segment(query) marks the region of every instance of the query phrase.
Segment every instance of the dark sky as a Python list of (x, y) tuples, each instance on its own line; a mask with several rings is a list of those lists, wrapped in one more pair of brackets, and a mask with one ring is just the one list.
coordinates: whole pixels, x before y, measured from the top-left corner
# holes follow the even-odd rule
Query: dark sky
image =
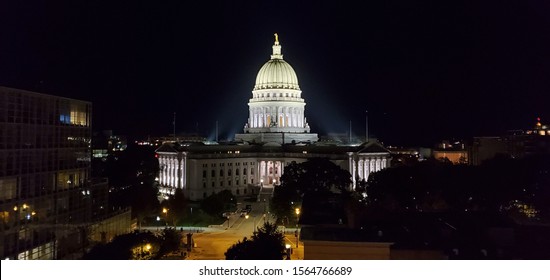
[(365, 109), (369, 111), (370, 132), (388, 144), (409, 145), (430, 145), (441, 139), (500, 134), (504, 130), (531, 127), (537, 115), (550, 124), (550, 2), (544, 0), (492, 1), (356, 1), (352, 4), (339, 1), (0, 1), (0, 85), (92, 101), (94, 109), (94, 130), (113, 129), (115, 133), (133, 135), (161, 135), (172, 133), (172, 113), (177, 112), (177, 130), (212, 135), (218, 119), (222, 138), (241, 131), (248, 116), (248, 103), (258, 69), (270, 58), (273, 33), (278, 32), (285, 60), (296, 70), (306, 103), (306, 115), (313, 131), (320, 133), (348, 131), (351, 119), (354, 134), (364, 135)]

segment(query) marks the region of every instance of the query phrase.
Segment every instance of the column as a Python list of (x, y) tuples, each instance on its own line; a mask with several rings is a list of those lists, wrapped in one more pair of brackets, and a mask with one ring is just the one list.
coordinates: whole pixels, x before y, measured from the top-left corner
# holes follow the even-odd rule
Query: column
[(363, 179), (364, 177), (363, 169), (364, 161), (362, 160), (358, 160), (358, 175), (359, 179)]
[(355, 176), (355, 165), (354, 161), (352, 157), (353, 153), (349, 152), (351, 153), (348, 153), (349, 158), (348, 159), (349, 162), (348, 163), (351, 175), (352, 175), (352, 185), (351, 187), (352, 189), (355, 188), (356, 183)]
[(187, 169), (187, 153), (183, 153), (183, 157), (182, 172), (182, 187), (185, 191), (186, 187), (187, 179), (186, 173)]
[(174, 188), (177, 187), (176, 173), (177, 171), (177, 163), (175, 158), (172, 158), (171, 161), (171, 176), (172, 174), (171, 184)]
[(257, 162), (257, 163), (255, 175), (255, 178), (256, 184), (259, 184), (261, 179), (261, 165), (262, 161), (261, 161)]
[(269, 161), (265, 161), (265, 167), (264, 171), (265, 171), (264, 183), (267, 184), (269, 183), (268, 178), (269, 180)]
[(375, 168), (375, 161), (376, 160), (372, 159), (370, 161), (370, 171), (371, 173), (376, 171)]

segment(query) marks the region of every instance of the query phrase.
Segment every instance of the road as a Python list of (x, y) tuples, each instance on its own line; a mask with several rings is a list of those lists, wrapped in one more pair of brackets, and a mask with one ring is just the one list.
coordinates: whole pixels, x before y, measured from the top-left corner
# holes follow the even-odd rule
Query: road
[[(241, 217), (238, 213), (231, 216), (228, 221), (222, 225), (210, 226), (209, 229), (203, 232), (193, 234), (195, 246), (187, 259), (196, 260), (216, 260), (225, 259), (225, 253), (229, 247), (245, 237), (249, 238), (257, 227), (261, 227), (265, 221), (275, 222), (274, 218), (269, 214), (269, 202), (273, 191), (273, 187), (264, 187), (260, 193), (256, 202), (241, 202), (240, 207), (244, 208), (248, 204), (252, 205), (252, 210), (249, 215), (248, 219)], [(303, 246), (300, 244), (296, 249), (296, 237), (294, 237), (294, 229), (287, 229), (288, 234), (285, 235), (286, 239), (285, 242), (293, 247), (293, 252), (292, 259), (303, 259)]]

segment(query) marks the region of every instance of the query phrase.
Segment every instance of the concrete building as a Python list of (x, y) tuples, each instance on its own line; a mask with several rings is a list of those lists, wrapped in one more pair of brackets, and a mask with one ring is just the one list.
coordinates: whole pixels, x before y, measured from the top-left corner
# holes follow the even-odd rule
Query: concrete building
[(106, 180), (91, 178), (91, 126), (92, 104), (88, 102), (4, 87), (0, 87), (0, 216), (1, 220), (0, 255), (1, 259), (53, 259), (64, 258), (82, 250), (86, 243), (90, 225), (99, 219), (107, 210), (108, 189)]
[(489, 137), (474, 137), (471, 149), (472, 165), (479, 165), (485, 160), (493, 158), (498, 155), (506, 156), (514, 158), (522, 158), (526, 156), (545, 154), (550, 154), (550, 127), (541, 123), (540, 117), (532, 128), (527, 129), (513, 130), (508, 131), (505, 135)]

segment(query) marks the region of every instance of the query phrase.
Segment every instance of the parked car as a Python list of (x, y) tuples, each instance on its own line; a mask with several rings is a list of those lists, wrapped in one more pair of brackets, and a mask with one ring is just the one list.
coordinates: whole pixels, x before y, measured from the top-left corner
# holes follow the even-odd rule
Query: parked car
[(242, 211), (241, 209), (240, 216), (243, 217), (244, 217), (249, 214), (249, 211), (247, 209), (243, 209)]

